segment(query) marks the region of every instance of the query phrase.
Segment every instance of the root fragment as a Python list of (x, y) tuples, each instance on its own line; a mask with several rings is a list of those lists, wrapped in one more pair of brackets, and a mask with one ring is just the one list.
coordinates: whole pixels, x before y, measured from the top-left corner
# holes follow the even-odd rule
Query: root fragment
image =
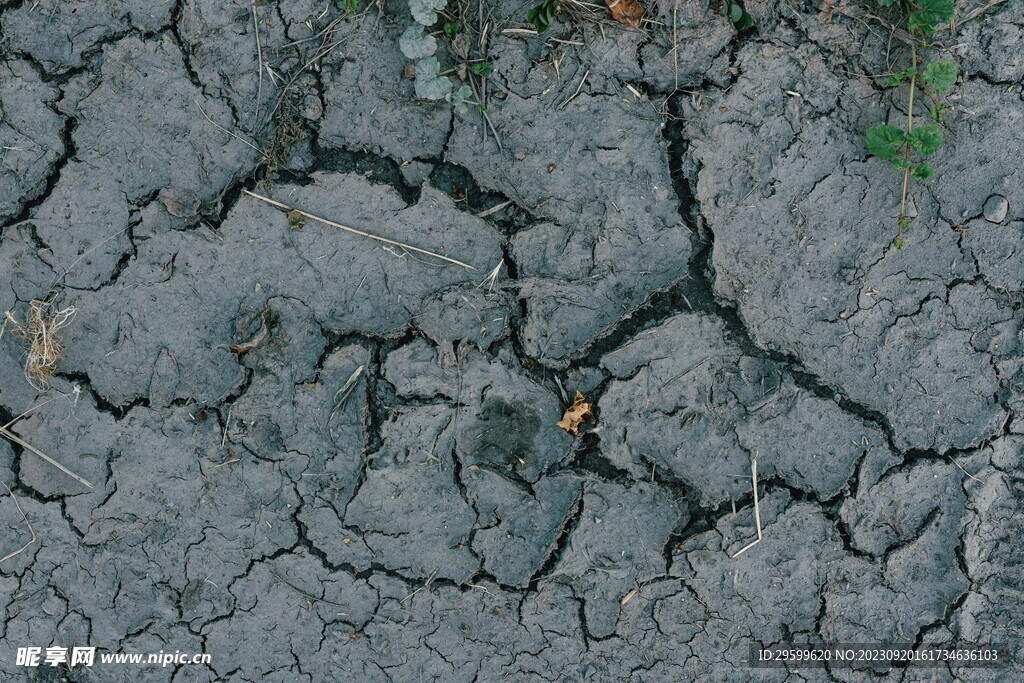
[(29, 303), (30, 310), (24, 323), (18, 321), (9, 310), (6, 314), (5, 328), (9, 325), (12, 335), (27, 342), (28, 348), (25, 365), (25, 377), (35, 389), (44, 390), (57, 369), (57, 364), (63, 353), (60, 331), (67, 326), (76, 312), (75, 307), (71, 306), (61, 309), (53, 309), (52, 304), (44, 301), (34, 300)]

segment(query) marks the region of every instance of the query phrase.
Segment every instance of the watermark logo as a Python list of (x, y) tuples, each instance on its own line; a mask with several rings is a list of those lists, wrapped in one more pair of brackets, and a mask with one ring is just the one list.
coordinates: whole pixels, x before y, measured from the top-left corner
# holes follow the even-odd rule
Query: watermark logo
[[(24, 667), (56, 666), (65, 665), (71, 668), (78, 666), (92, 667), (96, 661), (96, 647), (75, 647), (71, 648), (59, 647), (18, 647), (16, 653), (16, 665)], [(211, 655), (203, 653), (166, 652), (162, 650), (155, 653), (100, 653), (99, 664), (110, 664), (158, 665), (164, 667), (171, 665), (210, 664), (212, 660)]]
[(58, 647), (49, 647), (44, 649), (40, 647), (22, 647), (17, 649), (16, 662), (18, 666), (36, 667), (41, 665), (54, 667), (64, 664), (74, 667), (79, 665), (89, 667), (93, 666), (96, 647), (78, 647), (70, 648)]

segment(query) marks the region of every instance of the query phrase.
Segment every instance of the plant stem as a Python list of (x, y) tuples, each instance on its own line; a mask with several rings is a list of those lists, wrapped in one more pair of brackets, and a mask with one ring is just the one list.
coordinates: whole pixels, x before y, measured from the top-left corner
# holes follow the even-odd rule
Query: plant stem
[(917, 73), (916, 41), (912, 41), (911, 46), (912, 73), (910, 81), (910, 90), (908, 106), (905, 151), (905, 157), (907, 165), (904, 169), (904, 175), (900, 211), (898, 222), (897, 244), (902, 244), (902, 231), (906, 221), (906, 214), (905, 210), (910, 169), (910, 162), (911, 148), (909, 140), (913, 127), (913, 107)]
[[(931, 90), (925, 83), (922, 83), (921, 88), (924, 93), (928, 96), (932, 103), (933, 107), (936, 112), (940, 112), (941, 110), (940, 103)], [(941, 112), (936, 118), (936, 122), (942, 123)]]

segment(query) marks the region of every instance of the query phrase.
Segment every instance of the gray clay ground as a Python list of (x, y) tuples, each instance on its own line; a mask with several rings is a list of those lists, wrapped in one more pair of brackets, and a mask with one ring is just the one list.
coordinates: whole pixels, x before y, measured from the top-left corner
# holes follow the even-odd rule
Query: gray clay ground
[[(9, 335), (0, 341), (0, 423), (41, 402), (14, 430), (94, 483), (91, 491), (22, 448), (0, 440), (0, 476), (17, 497), (0, 496), (0, 558), (32, 540), (15, 499), (39, 540), (0, 566), (0, 678), (4, 681), (818, 681), (1016, 681), (1008, 671), (939, 668), (870, 672), (746, 668), (748, 645), (787, 642), (980, 643), (1020, 656), (1024, 633), (1024, 166), (1024, 8), (1005, 2), (938, 41), (960, 66), (934, 182), (911, 188), (913, 223), (902, 252), (891, 247), (899, 185), (892, 170), (863, 151), (862, 131), (901, 112), (882, 82), (889, 36), (866, 2), (745, 2), (758, 27), (739, 38), (714, 4), (649, 0), (646, 32), (576, 19), (530, 37), (519, 0), (471, 2), (465, 16), (488, 18), (488, 114), (503, 143), (500, 151), (479, 112), (417, 102), (396, 40), (411, 20), (402, 0), (346, 17), (338, 2), (257, 2), (255, 23), (266, 67), (261, 85), (251, 4), (205, 0), (96, 2), (0, 0), (0, 309), (19, 316), (56, 283), (59, 305), (77, 307), (57, 377), (42, 395), (23, 378), (24, 348)], [(14, 647), (94, 645), (108, 652), (210, 652), (211, 666), (19, 669)], [(308, 222), (300, 228), (242, 190), (262, 192), (300, 208), (471, 263), (474, 273)], [(566, 406), (563, 388), (596, 404), (596, 420), (575, 440), (554, 426)], [(758, 455), (764, 542), (734, 560), (729, 557), (755, 535), (749, 466)], [(365, 369), (340, 409), (335, 395), (360, 366)], [(315, 62), (320, 32), (334, 21), (328, 52)], [(261, 343), (237, 359), (227, 347), (257, 337)]]

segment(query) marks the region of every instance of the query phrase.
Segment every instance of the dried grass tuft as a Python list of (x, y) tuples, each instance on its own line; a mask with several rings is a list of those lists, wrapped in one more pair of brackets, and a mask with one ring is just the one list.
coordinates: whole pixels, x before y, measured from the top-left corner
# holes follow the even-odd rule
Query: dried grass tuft
[(24, 323), (17, 321), (9, 310), (6, 314), (5, 328), (9, 324), (11, 332), (14, 336), (27, 342), (28, 350), (25, 366), (25, 377), (33, 387), (40, 390), (45, 389), (54, 374), (63, 351), (60, 332), (70, 321), (77, 311), (73, 306), (62, 309), (53, 310), (52, 303), (36, 300), (29, 303), (30, 308), (28, 316)]

